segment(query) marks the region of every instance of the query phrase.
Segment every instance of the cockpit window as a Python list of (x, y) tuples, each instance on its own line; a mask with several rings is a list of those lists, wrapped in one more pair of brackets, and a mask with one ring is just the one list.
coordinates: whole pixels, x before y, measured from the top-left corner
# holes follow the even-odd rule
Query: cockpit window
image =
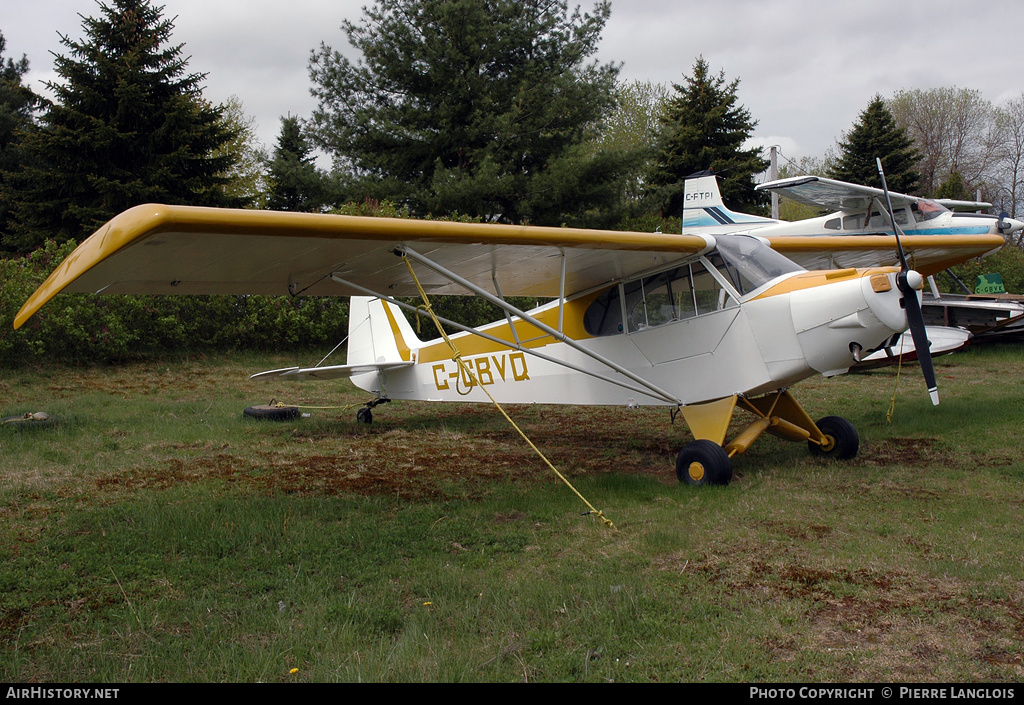
[(921, 198), (911, 205), (911, 208), (917, 221), (922, 222), (936, 218), (949, 211), (946, 207), (933, 200)]
[[(735, 296), (708, 269), (702, 261), (697, 260), (645, 277), (624, 282), (605, 291), (592, 302), (584, 314), (584, 327), (590, 335), (601, 336), (637, 331), (738, 306)], [(757, 239), (743, 236), (716, 236), (718, 248), (705, 259), (741, 294), (749, 293), (781, 275), (804, 270)]]

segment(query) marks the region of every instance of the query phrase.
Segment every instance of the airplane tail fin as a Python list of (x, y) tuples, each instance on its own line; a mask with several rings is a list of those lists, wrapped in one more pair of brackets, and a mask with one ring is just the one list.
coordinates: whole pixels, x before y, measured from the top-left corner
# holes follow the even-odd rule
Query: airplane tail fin
[(422, 345), (400, 308), (375, 297), (351, 296), (349, 308), (349, 326), (347, 364), (352, 365), (363, 364), (376, 365), (414, 360), (415, 352)]
[(738, 213), (727, 208), (723, 203), (716, 176), (707, 172), (701, 172), (686, 179), (684, 183), (684, 202), (682, 232), (688, 234), (697, 234), (703, 230), (721, 233), (744, 230), (757, 226), (774, 224), (779, 221), (758, 216)]

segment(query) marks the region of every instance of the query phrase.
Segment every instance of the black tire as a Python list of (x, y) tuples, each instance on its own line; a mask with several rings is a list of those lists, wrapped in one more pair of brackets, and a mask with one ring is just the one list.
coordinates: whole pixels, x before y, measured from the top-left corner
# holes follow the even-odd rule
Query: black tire
[(709, 484), (718, 485), (728, 485), (732, 478), (732, 470), (731, 461), (724, 449), (718, 444), (708, 440), (696, 440), (683, 447), (677, 458), (676, 469), (677, 477), (680, 482), (684, 482), (692, 486), (700, 486)]
[(843, 417), (835, 416), (827, 416), (815, 422), (819, 429), (826, 437), (826, 444), (820, 445), (809, 441), (808, 445), (812, 455), (843, 460), (853, 459), (857, 455), (859, 448), (859, 435), (852, 423)]
[(298, 407), (263, 405), (259, 405), (246, 408), (242, 413), (246, 417), (255, 419), (281, 421), (292, 420), (300, 417), (300, 411)]
[(368, 425), (372, 423), (372, 412), (370, 408), (366, 407), (362, 407), (357, 411), (356, 418), (357, 422), (368, 424)]

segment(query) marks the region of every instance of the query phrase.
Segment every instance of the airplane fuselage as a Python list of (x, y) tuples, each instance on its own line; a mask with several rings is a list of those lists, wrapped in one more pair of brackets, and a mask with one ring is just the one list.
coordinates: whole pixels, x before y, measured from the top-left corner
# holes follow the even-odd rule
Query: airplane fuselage
[[(863, 214), (846, 214), (838, 212), (823, 216), (797, 221), (763, 225), (741, 231), (762, 237), (791, 236), (891, 234), (892, 229), (884, 215), (873, 214), (869, 219)], [(945, 212), (929, 220), (919, 222), (910, 214), (909, 209), (896, 210), (897, 221), (905, 235), (971, 235), (1002, 234), (999, 228), (1000, 218), (991, 215), (970, 213)], [(1002, 219), (1014, 231), (1020, 230), (1024, 224), (1010, 219)]]
[[(788, 386), (811, 376), (842, 374), (854, 363), (853, 348), (871, 350), (908, 326), (894, 282), (895, 268), (786, 273), (743, 295), (735, 289), (713, 262), (703, 258), (689, 266), (685, 278), (672, 269), (678, 283), (698, 282), (699, 287), (676, 297), (675, 306), (658, 292), (668, 278), (657, 273), (567, 302), (561, 312), (564, 332), (589, 352), (614, 361), (669, 395), (670, 399), (587, 375), (608, 373), (599, 362), (520, 321), (514, 337), (505, 321), (481, 329), (506, 341), (518, 336), (525, 349), (516, 350), (466, 334), (452, 336), (465, 364), (461, 369), (443, 339), (411, 345), (408, 356), (417, 363), (406, 368), (354, 376), (352, 381), (365, 390), (395, 398), (440, 401), (489, 401), (485, 390), (502, 403), (591, 404), (631, 406), (691, 404), (734, 395), (754, 396)], [(559, 314), (557, 301), (530, 313), (539, 320), (554, 324)], [(369, 315), (383, 321), (383, 302), (369, 302)], [(630, 295), (646, 283), (650, 288), (639, 297)], [(601, 311), (604, 320), (596, 323), (594, 312)], [(551, 359), (532, 356), (530, 351), (537, 351)], [(606, 311), (614, 306), (610, 322)]]

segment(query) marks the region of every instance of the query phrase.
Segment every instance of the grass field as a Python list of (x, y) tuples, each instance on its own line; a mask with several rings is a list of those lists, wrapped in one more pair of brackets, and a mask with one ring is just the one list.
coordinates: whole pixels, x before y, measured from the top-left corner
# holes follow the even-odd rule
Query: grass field
[(248, 381), (247, 374), (296, 362), (270, 355), (156, 361), (113, 368), (45, 368), (8, 371), (2, 375), (3, 416), (43, 410), (59, 420), (50, 428), (0, 427), (0, 640), (0, 680), (21, 682), (282, 681), (1020, 681), (1024, 676), (1024, 448), (1024, 347), (981, 347), (937, 361), (942, 405), (931, 409), (918, 369), (903, 369), (892, 424), (885, 417), (896, 379), (894, 370), (809, 381), (793, 390), (814, 418), (838, 413), (854, 421), (863, 439), (859, 458), (843, 464), (811, 458), (805, 446), (765, 437), (734, 461), (736, 476), (730, 487), (692, 489), (675, 482), (674, 454), (689, 435), (661, 409), (511, 407), (511, 413), (579, 490), (617, 525), (608, 530), (542, 465), (492, 408), (396, 402), (376, 408), (372, 427), (355, 423), (355, 409), (307, 409), (311, 417), (282, 423), (244, 419), (242, 408), (274, 399), (310, 405), (356, 406), (366, 398), (346, 383), (295, 385)]

